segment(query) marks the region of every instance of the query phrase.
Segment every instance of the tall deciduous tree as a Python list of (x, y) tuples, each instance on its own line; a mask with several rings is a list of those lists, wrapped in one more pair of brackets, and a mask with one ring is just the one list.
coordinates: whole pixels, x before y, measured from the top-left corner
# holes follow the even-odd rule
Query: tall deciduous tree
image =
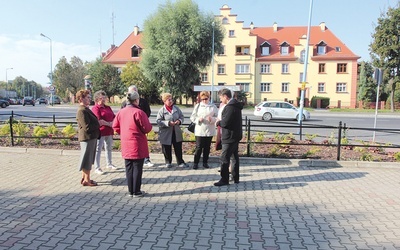
[(121, 83), (120, 74), (117, 68), (109, 64), (102, 64), (102, 58), (98, 57), (93, 63), (89, 64), (89, 68), (88, 71), (91, 78), (92, 83), (93, 87), (93, 91), (102, 90), (106, 92), (109, 97), (111, 97), (115, 95), (122, 96), (125, 91), (126, 93), (126, 88), (122, 82)]
[(137, 63), (129, 62), (128, 62), (125, 67), (122, 68), (121, 79), (127, 90), (128, 86), (135, 85), (138, 87), (140, 94), (141, 95), (148, 100), (148, 101), (153, 102), (158, 99), (159, 95), (159, 93), (157, 85), (146, 78)]
[(57, 94), (63, 97), (68, 96), (70, 92), (75, 95), (76, 91), (84, 87), (84, 78), (87, 74), (87, 70), (83, 62), (79, 57), (73, 56), (69, 63), (65, 57), (61, 57), (55, 68), (53, 75), (53, 85), (55, 86)]
[(142, 59), (140, 65), (146, 77), (155, 82), (165, 90), (170, 92), (175, 97), (186, 95), (189, 91), (194, 83), (198, 82), (200, 71), (210, 64), (212, 55), (213, 28), (214, 30), (214, 51), (220, 51), (223, 37), (223, 31), (221, 23), (215, 20), (213, 14), (204, 14), (199, 10), (198, 5), (191, 0), (177, 0), (174, 4), (168, 1), (165, 5), (161, 5), (156, 13), (145, 20), (144, 26), (143, 37), (144, 50), (142, 54)]
[(375, 28), (375, 32), (372, 36), (373, 40), (370, 46), (370, 51), (373, 61), (374, 66), (382, 68), (384, 72), (384, 82), (387, 82), (391, 88), (390, 96), (391, 104), (391, 110), (394, 111), (394, 97), (397, 84), (400, 80), (400, 7), (398, 6), (395, 8), (389, 7), (386, 13), (382, 13), (378, 19), (378, 23)]

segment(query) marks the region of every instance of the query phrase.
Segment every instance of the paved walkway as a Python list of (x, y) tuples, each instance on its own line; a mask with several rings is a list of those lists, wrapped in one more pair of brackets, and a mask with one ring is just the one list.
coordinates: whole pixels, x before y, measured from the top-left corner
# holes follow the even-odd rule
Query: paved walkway
[[(0, 148), (0, 249), (241, 249), (400, 249), (400, 167), (368, 164), (368, 166), (339, 164), (334, 167), (308, 167), (288, 161), (267, 165), (255, 159), (242, 159), (240, 184), (214, 188), (213, 183), (219, 179), (216, 160), (211, 164), (213, 168), (196, 170), (176, 168), (168, 169), (163, 166), (161, 155), (152, 155), (152, 160), (159, 164), (151, 168), (145, 167), (143, 177), (143, 189), (149, 194), (142, 198), (128, 198), (123, 168), (92, 177), (101, 185), (97, 187), (82, 187), (79, 183), (81, 174), (77, 170), (79, 151), (44, 150)], [(122, 168), (123, 162), (119, 154), (114, 153), (114, 163)], [(185, 156), (187, 161), (191, 162), (192, 156)]]

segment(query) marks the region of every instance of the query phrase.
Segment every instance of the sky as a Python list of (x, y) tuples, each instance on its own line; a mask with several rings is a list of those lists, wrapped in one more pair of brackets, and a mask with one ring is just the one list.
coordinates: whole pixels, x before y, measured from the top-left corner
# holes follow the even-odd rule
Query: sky
[[(11, 80), (20, 75), (28, 80), (48, 86), (50, 81), (47, 76), (51, 69), (50, 62), (50, 40), (40, 35), (42, 33), (51, 39), (52, 51), (52, 63), (53, 69), (63, 55), (69, 61), (74, 55), (85, 61), (93, 61), (113, 44), (119, 46), (132, 31), (136, 24), (141, 29), (145, 20), (151, 15), (156, 13), (158, 8), (167, 2), (166, 0), (70, 0), (66, 1), (60, 0), (0, 0), (1, 5), (0, 22), (0, 81)], [(398, 7), (398, 0), (313, 0), (311, 20), (311, 25), (315, 26), (324, 21), (328, 28), (357, 55), (363, 60), (370, 61), (369, 46), (374, 28), (380, 15), (390, 7)], [(266, 0), (194, 0), (203, 13), (219, 14), (219, 9), (226, 3), (231, 9), (231, 14), (237, 14), (237, 21), (243, 21), (244, 27), (248, 27), (252, 21), (256, 27), (271, 27), (275, 21), (279, 26), (307, 26), (310, 13), (310, 0), (288, 0), (284, 1)]]

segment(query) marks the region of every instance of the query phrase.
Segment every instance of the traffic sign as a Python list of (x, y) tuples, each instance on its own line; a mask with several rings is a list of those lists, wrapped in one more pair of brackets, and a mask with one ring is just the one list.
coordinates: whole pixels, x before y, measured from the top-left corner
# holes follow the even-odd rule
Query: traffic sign
[(52, 85), (50, 85), (49, 88), (50, 91), (54, 91), (55, 89), (56, 88)]

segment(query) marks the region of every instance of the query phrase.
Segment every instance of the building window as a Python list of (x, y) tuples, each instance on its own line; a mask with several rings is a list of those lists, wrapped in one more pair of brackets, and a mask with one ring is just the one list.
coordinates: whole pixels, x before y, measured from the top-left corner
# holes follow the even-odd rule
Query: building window
[(236, 49), (236, 54), (239, 55), (248, 55), (250, 50), (249, 46), (237, 46)]
[(270, 49), (271, 45), (266, 41), (264, 42), (260, 45), (261, 51), (261, 55), (270, 55)]
[(234, 37), (235, 35), (235, 31), (233, 30), (229, 30), (229, 37)]
[(318, 73), (325, 73), (325, 63), (321, 63), (319, 64)]
[(345, 63), (338, 63), (337, 66), (337, 73), (346, 73), (347, 71), (347, 64)]
[(341, 47), (335, 47), (335, 51), (337, 52), (341, 52)]
[(218, 74), (225, 74), (225, 64), (218, 64)]
[(336, 92), (342, 92), (340, 93), (347, 92), (346, 85), (346, 83), (337, 83), (336, 86)]
[(138, 46), (134, 45), (131, 49), (131, 57), (139, 57), (140, 53), (140, 48)]
[(225, 84), (225, 82), (218, 82), (218, 86), (224, 86)]
[(289, 64), (282, 64), (282, 73), (284, 74), (289, 73)]
[(300, 63), (302, 63), (302, 65), (305, 61), (305, 55), (306, 51), (304, 50), (302, 50), (300, 54)]
[[(302, 72), (300, 72), (299, 77), (299, 83), (302, 83), (303, 81), (304, 73)], [(304, 81), (307, 82), (307, 79)]]
[(206, 73), (201, 73), (201, 82), (208, 82), (208, 74)]
[(244, 92), (249, 92), (249, 87), (250, 83), (236, 83), (237, 86), (241, 86), (241, 90)]
[(323, 41), (321, 41), (321, 42), (317, 44), (317, 54), (322, 55), (326, 54), (326, 48), (327, 44)]
[(318, 92), (321, 93), (325, 93), (325, 83), (318, 83)]
[(283, 42), (281, 45), (280, 51), (281, 55), (289, 55), (289, 46), (290, 46), (287, 42)]
[(225, 45), (222, 45), (219, 51), (218, 50), (218, 55), (225, 55)]
[(248, 64), (236, 64), (236, 69), (235, 73), (238, 74), (243, 74), (250, 73), (250, 65)]
[(222, 24), (228, 24), (229, 22), (228, 23), (228, 18), (224, 17), (222, 20)]
[(260, 91), (263, 92), (271, 92), (271, 83), (261, 83), (260, 86)]
[(261, 64), (261, 69), (260, 73), (263, 74), (267, 73), (271, 73), (271, 65), (269, 64)]
[(283, 82), (281, 86), (281, 92), (289, 92), (289, 83), (287, 82)]

